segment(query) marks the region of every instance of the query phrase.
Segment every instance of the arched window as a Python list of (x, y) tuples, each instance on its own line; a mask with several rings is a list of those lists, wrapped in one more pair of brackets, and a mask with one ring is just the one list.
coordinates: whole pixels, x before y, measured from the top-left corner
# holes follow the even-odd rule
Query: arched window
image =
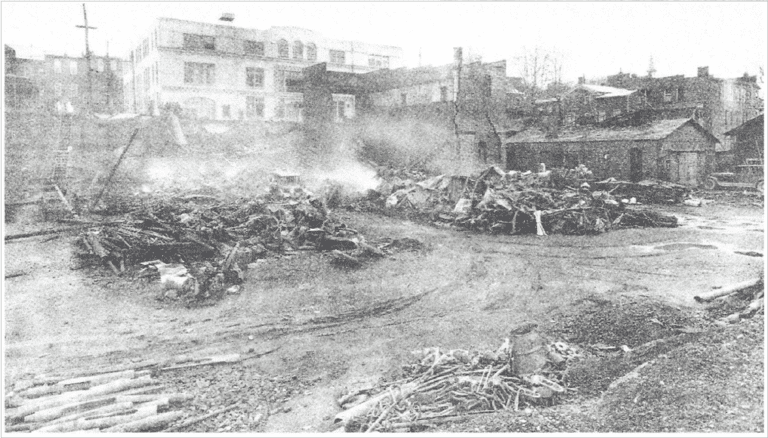
[(314, 61), (317, 59), (317, 50), (315, 44), (311, 43), (308, 43), (306, 47), (307, 56), (307, 60)]
[(283, 39), (282, 39), (277, 42), (278, 53), (278, 57), (283, 58), (289, 58), (289, 45), (287, 41)]
[(295, 41), (293, 47), (293, 58), (296, 59), (303, 59), (303, 51), (304, 47), (301, 41)]

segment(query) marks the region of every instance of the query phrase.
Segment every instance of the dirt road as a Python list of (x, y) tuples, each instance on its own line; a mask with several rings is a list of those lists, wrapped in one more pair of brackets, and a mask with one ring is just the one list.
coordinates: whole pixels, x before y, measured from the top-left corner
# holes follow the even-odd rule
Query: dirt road
[[(511, 326), (525, 320), (552, 322), (556, 313), (594, 296), (621, 303), (624, 298), (657, 300), (680, 309), (696, 308), (693, 295), (759, 275), (763, 268), (764, 224), (761, 208), (715, 205), (698, 208), (681, 206), (665, 208), (681, 220), (679, 228), (618, 230), (592, 237), (562, 236), (490, 236), (437, 228), (368, 214), (339, 212), (343, 219), (374, 243), (377, 239), (411, 237), (424, 243), (422, 251), (403, 251), (355, 271), (333, 268), (325, 254), (309, 253), (263, 261), (248, 271), (244, 289), (211, 307), (187, 308), (177, 302), (157, 302), (157, 285), (116, 277), (101, 267), (83, 267), (71, 257), (70, 236), (29, 238), (5, 243), (5, 273), (25, 273), (5, 280), (5, 384), (28, 374), (54, 374), (150, 359), (163, 360), (175, 355), (280, 350), (237, 365), (167, 375), (167, 384), (197, 393), (194, 410), (201, 412), (215, 407), (205, 397), (222, 404), (237, 400), (243, 408), (203, 423), (194, 431), (325, 432), (337, 411), (332, 397), (346, 388), (370, 385), (383, 376), (397, 372), (411, 350), (434, 346), (471, 349), (496, 348)], [(8, 224), (6, 234), (17, 232), (24, 224)]]

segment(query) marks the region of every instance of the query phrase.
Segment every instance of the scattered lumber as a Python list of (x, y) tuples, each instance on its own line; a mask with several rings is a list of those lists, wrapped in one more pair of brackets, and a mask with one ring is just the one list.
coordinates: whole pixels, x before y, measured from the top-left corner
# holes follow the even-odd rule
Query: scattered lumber
[[(436, 347), (413, 352), (416, 358), (414, 363), (402, 367), (406, 374), (405, 379), (386, 385), (354, 391), (340, 398), (344, 409), (335, 416), (334, 422), (347, 432), (391, 432), (395, 429), (433, 423), (446, 418), (455, 419), (467, 414), (505, 410), (518, 410), (522, 404), (550, 404), (567, 391), (563, 383), (567, 362), (581, 355), (563, 342), (552, 343), (536, 353), (547, 359), (532, 372), (517, 374), (511, 365), (515, 360), (515, 342), (507, 339), (498, 350), (471, 353), (465, 350), (442, 350)], [(533, 331), (519, 335), (525, 336)], [(359, 396), (363, 393), (370, 396)]]
[(23, 233), (11, 235), (6, 235), (4, 239), (6, 241), (15, 240), (30, 237), (34, 237), (43, 235), (64, 233), (74, 231), (78, 231), (83, 229), (83, 226), (79, 226), (77, 227), (71, 227), (42, 230), (33, 232)]
[(104, 429), (104, 432), (113, 433), (126, 433), (141, 432), (158, 429), (182, 417), (182, 412), (178, 411), (172, 411), (129, 422)]
[(763, 282), (762, 278), (755, 278), (719, 289), (707, 292), (693, 297), (699, 303), (708, 302), (717, 298), (737, 293), (756, 286)]

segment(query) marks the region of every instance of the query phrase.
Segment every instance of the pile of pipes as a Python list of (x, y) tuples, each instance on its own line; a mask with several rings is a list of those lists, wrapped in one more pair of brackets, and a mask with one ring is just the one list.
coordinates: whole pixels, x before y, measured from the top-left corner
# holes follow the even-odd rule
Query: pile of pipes
[(54, 378), (38, 378), (16, 382), (5, 398), (5, 414), (6, 432), (26, 431), (56, 433), (66, 432), (83, 433), (98, 431), (127, 433), (134, 432), (155, 431), (163, 428), (183, 417), (183, 412), (176, 409), (193, 397), (186, 394), (165, 393), (163, 385), (158, 385), (147, 370), (131, 370), (59, 380)]

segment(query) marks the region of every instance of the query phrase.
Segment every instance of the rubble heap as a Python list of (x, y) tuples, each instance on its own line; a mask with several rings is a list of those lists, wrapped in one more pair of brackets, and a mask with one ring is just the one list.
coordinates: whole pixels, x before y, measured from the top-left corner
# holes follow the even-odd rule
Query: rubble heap
[(613, 178), (609, 178), (605, 180), (596, 182), (592, 185), (598, 189), (607, 191), (616, 197), (635, 198), (639, 201), (646, 203), (669, 204), (681, 203), (691, 195), (691, 189), (686, 186), (666, 181), (651, 179), (646, 179), (638, 182), (620, 181)]
[[(661, 214), (649, 209), (631, 208), (626, 205), (630, 202), (619, 201), (609, 192), (602, 190), (592, 191), (589, 183), (583, 182), (577, 187), (553, 188), (551, 183), (552, 171), (536, 173), (504, 172), (496, 167), (492, 167), (475, 177), (461, 177), (440, 175), (395, 191), (386, 198), (386, 207), (392, 209), (413, 209), (430, 213), (434, 222), (475, 230), (511, 234), (548, 233), (571, 234), (596, 234), (620, 227), (677, 227), (677, 217)], [(570, 181), (561, 177), (561, 181)]]
[(254, 199), (241, 199), (229, 202), (203, 197), (205, 204), (201, 205), (198, 198), (188, 196), (180, 198), (159, 199), (127, 214), (124, 219), (94, 226), (81, 234), (76, 241), (80, 256), (89, 257), (96, 256), (119, 276), (127, 267), (139, 264), (144, 267), (138, 276), (159, 277), (165, 288), (190, 298), (200, 299), (220, 295), (230, 285), (237, 285), (242, 282), (247, 265), (270, 254), (281, 254), (293, 250), (351, 251), (359, 249), (364, 243), (358, 233), (332, 217), (322, 201), (311, 197), (288, 198), (267, 196)]
[(563, 342), (548, 342), (533, 330), (505, 341), (497, 351), (471, 352), (459, 349), (443, 350), (437, 347), (414, 351), (415, 362), (403, 366), (406, 378), (378, 390), (355, 391), (341, 397), (337, 402), (344, 410), (335, 417), (334, 422), (342, 426), (346, 432), (370, 432), (375, 430), (390, 432), (409, 432), (438, 421), (454, 418), (461, 415), (485, 413), (503, 410), (517, 410), (529, 405), (551, 405), (570, 390), (564, 382), (568, 363), (581, 357), (580, 353)]

